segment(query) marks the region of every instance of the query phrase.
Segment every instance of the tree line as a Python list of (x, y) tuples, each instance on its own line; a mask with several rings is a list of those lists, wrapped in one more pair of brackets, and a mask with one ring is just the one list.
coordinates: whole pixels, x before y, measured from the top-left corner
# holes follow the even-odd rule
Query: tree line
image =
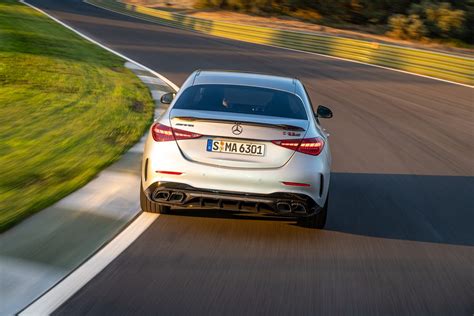
[(277, 14), (291, 16), (312, 22), (337, 26), (348, 26), (352, 25), (371, 26), (375, 33), (383, 33), (395, 38), (417, 40), (437, 40), (446, 41), (461, 45), (474, 43), (474, 0), (422, 0), (418, 1), (406, 0), (196, 0), (196, 7), (219, 8), (263, 15), (268, 14)]

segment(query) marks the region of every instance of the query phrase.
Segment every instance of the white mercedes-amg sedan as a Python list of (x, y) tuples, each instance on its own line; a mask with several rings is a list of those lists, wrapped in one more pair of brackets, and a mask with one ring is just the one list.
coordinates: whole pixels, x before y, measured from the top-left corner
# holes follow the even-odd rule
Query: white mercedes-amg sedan
[(306, 227), (324, 228), (327, 216), (331, 158), (328, 139), (319, 122), (319, 118), (329, 118), (333, 115), (329, 108), (320, 106), (314, 111), (304, 86), (298, 79), (259, 74), (224, 71), (195, 71), (184, 83), (177, 94), (164, 94), (160, 102), (170, 105), (166, 111), (151, 127), (146, 143), (142, 162), (141, 205), (143, 212), (169, 213), (172, 207), (183, 208), (220, 209), (293, 217)]

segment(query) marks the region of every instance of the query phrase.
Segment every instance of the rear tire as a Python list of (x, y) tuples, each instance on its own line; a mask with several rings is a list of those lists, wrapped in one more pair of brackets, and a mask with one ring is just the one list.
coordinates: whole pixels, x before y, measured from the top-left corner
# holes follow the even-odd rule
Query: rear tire
[(155, 202), (149, 200), (143, 190), (142, 184), (140, 184), (140, 203), (142, 211), (147, 212), (153, 213), (166, 214), (170, 212), (170, 206), (164, 205), (159, 204)]
[(328, 209), (329, 193), (328, 195), (325, 204), (323, 208), (321, 208), (319, 212), (313, 215), (306, 217), (300, 218), (298, 222), (302, 225), (301, 226), (310, 228), (323, 229), (326, 223)]

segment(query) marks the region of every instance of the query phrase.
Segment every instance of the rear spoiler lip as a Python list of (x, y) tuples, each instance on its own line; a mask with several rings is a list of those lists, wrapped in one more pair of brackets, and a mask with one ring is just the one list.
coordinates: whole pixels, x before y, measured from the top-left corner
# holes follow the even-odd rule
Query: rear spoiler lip
[(246, 121), (238, 120), (240, 121), (232, 120), (220, 119), (202, 118), (186, 116), (173, 116), (175, 117), (170, 117), (170, 120), (175, 119), (179, 119), (184, 121), (188, 121), (193, 122), (191, 121), (212, 122), (220, 122), (231, 123), (235, 124), (238, 123), (257, 126), (261, 126), (278, 128), (290, 131), (299, 131), (303, 132), (306, 130), (303, 128), (298, 126), (286, 124), (278, 124), (266, 123)]

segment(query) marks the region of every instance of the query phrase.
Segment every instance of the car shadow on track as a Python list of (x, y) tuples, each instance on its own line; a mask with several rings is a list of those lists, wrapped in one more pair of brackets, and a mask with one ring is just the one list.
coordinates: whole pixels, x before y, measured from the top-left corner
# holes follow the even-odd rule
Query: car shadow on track
[[(325, 230), (375, 237), (463, 245), (474, 245), (474, 235), (472, 231), (472, 224), (474, 220), (474, 204), (473, 199), (474, 177), (402, 175), (394, 174), (374, 174), (332, 173), (331, 194), (329, 208), (328, 219)], [(241, 220), (255, 220), (280, 222), (289, 225), (296, 225), (295, 219), (272, 216), (256, 216), (234, 211), (207, 210), (191, 210), (175, 209), (171, 215), (230, 219)]]

